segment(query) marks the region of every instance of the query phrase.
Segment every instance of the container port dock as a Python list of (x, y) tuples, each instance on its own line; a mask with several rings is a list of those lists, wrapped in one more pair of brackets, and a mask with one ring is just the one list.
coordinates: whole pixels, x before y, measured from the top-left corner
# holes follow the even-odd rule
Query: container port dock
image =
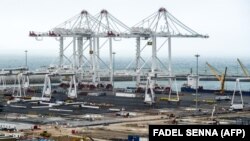
[[(183, 74), (175, 74), (172, 62), (172, 41), (176, 38), (199, 38), (196, 40), (209, 40), (208, 34), (201, 34), (190, 28), (175, 17), (165, 8), (161, 6), (157, 11), (133, 26), (128, 26), (110, 13), (104, 9), (94, 16), (84, 9), (73, 17), (59, 25), (45, 32), (30, 31), (28, 35), (32, 39), (40, 41), (49, 38), (56, 39), (59, 49), (58, 62), (44, 69), (29, 70), (26, 57), (26, 63), (24, 67), (8, 68), (0, 68), (0, 139), (11, 140), (57, 140), (62, 141), (67, 140), (78, 141), (132, 141), (131, 138), (136, 136), (140, 137), (140, 141), (148, 141), (148, 126), (152, 124), (167, 125), (250, 125), (250, 89), (242, 90), (241, 83), (250, 83), (250, 77), (247, 69), (241, 61), (237, 59), (244, 75), (227, 74), (227, 66), (222, 74), (218, 72), (213, 66), (207, 63), (213, 75), (198, 73), (198, 54), (195, 55), (197, 62), (197, 73)], [(124, 70), (116, 70), (115, 65), (115, 58), (120, 56), (114, 52), (115, 43), (122, 39), (133, 40), (134, 44), (134, 58)], [(199, 83), (203, 81), (219, 81), (219, 89), (206, 89)], [(165, 65), (158, 55), (161, 48), (167, 48), (166, 56), (168, 61)], [(105, 62), (101, 56), (102, 48), (108, 48), (108, 62)], [(117, 82), (126, 81), (136, 83), (132, 86), (116, 86)], [(235, 87), (228, 90), (224, 87), (227, 81), (235, 82)], [(151, 52), (149, 58), (143, 58), (144, 48), (150, 48)], [(184, 80), (185, 84), (177, 85)]]

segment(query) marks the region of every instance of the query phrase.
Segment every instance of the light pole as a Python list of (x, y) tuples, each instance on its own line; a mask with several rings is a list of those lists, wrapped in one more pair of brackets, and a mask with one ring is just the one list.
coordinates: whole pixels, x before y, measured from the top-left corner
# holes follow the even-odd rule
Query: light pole
[(27, 65), (27, 52), (29, 51), (25, 50), (25, 67), (29, 67)]
[(112, 55), (113, 53), (113, 68), (112, 72), (113, 70), (112, 76), (113, 74), (112, 79), (113, 77), (112, 81), (113, 88), (114, 90), (114, 77), (115, 63), (115, 54), (117, 53), (113, 52)]
[(198, 111), (198, 82), (199, 78), (198, 71), (198, 57), (200, 57), (200, 55), (198, 54), (195, 55), (197, 61), (195, 62), (197, 62), (196, 67), (196, 76), (197, 74), (196, 83), (196, 111)]

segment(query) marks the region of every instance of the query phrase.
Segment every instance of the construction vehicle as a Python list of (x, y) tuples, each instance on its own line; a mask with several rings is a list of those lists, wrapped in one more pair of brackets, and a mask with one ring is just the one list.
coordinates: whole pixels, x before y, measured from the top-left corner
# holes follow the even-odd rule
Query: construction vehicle
[(48, 131), (42, 131), (44, 132), (40, 133), (40, 136), (48, 138), (51, 137), (51, 133), (46, 132)]

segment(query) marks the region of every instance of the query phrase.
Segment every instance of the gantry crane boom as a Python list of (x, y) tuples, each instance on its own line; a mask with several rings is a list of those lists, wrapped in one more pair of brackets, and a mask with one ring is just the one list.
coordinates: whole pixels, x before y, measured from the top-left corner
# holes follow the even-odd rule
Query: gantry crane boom
[(220, 82), (221, 84), (220, 93), (223, 94), (224, 94), (225, 79), (227, 71), (227, 67), (226, 66), (225, 71), (222, 75), (221, 73), (221, 76), (217, 75), (219, 74), (217, 73), (215, 68), (208, 63), (206, 61), (206, 63), (210, 69), (211, 71)]
[(247, 69), (239, 59), (237, 57), (237, 60), (240, 65), (243, 72), (246, 77), (250, 77), (249, 73)]

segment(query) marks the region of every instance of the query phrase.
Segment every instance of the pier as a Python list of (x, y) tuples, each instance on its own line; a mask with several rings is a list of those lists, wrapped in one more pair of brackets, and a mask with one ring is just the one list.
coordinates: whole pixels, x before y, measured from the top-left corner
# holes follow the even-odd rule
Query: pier
[[(50, 48), (58, 48), (54, 63), (46, 67), (29, 70), (27, 51), (25, 49), (25, 67), (0, 68), (0, 118), (5, 131), (12, 130), (11, 126), (4, 125), (7, 120), (6, 124), (13, 125), (17, 123), (32, 123), (32, 128), (21, 132), (28, 136), (47, 136), (55, 135), (59, 137), (65, 135), (73, 140), (87, 140), (92, 137), (110, 140), (124, 140), (130, 135), (135, 133), (144, 137), (148, 135), (148, 125), (155, 124), (163, 125), (190, 124), (249, 124), (249, 122), (241, 122), (240, 119), (249, 120), (250, 102), (250, 97), (242, 92), (250, 91), (241, 88), (240, 82), (250, 82), (249, 74), (242, 63), (238, 60), (245, 76), (227, 74), (227, 66), (224, 73), (218, 73), (212, 65), (206, 63), (214, 75), (208, 75), (207, 70), (199, 72), (198, 51), (192, 55), (196, 60), (196, 74), (176, 74), (179, 73), (187, 73), (186, 69), (174, 70), (172, 59), (175, 54), (171, 53), (175, 45), (173, 41), (178, 38), (195, 38), (199, 40), (208, 39), (209, 35), (200, 33), (183, 23), (164, 7), (160, 7), (155, 12), (140, 20), (135, 25), (129, 25), (105, 9), (100, 9), (99, 13), (93, 15), (84, 9), (77, 13), (57, 26), (45, 31), (37, 31), (31, 30), (28, 35), (30, 38), (41, 42), (50, 38), (54, 39), (57, 45)], [(133, 48), (127, 51), (134, 57), (127, 66), (121, 65), (116, 68), (116, 60), (122, 60), (117, 52), (125, 41)], [(214, 81), (210, 84), (221, 82), (221, 88), (207, 89), (198, 81)], [(224, 88), (225, 81), (236, 82), (234, 91), (231, 82)], [(107, 61), (104, 57), (104, 53), (109, 57)], [(160, 57), (159, 53), (164, 53), (164, 57)], [(190, 63), (184, 66), (193, 67)]]

